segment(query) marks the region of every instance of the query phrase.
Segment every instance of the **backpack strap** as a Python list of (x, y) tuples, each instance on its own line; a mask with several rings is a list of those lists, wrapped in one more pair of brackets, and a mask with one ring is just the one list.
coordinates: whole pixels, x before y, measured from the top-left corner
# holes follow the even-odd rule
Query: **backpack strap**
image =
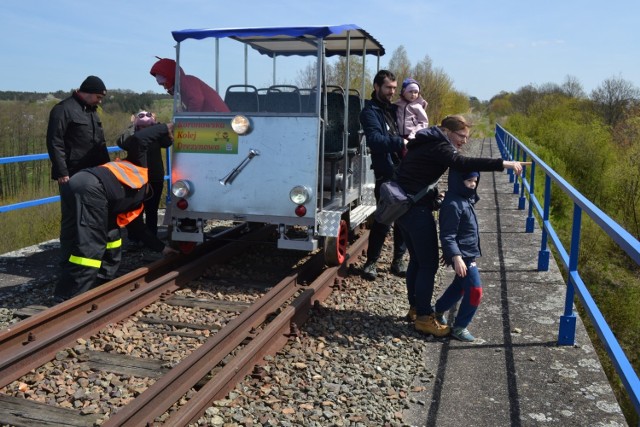
[(412, 203), (415, 203), (421, 199), (421, 198), (434, 189), (435, 189), (439, 181), (439, 179), (424, 188), (419, 192), (413, 196), (409, 195), (408, 196), (412, 201)]

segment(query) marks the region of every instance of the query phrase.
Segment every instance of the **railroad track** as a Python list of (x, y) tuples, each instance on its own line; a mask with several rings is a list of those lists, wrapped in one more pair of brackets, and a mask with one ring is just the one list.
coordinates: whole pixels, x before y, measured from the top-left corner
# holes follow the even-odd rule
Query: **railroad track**
[[(196, 422), (212, 401), (223, 397), (268, 354), (273, 354), (284, 346), (291, 337), (297, 336), (297, 326), (303, 323), (315, 302), (324, 300), (341, 281), (349, 264), (366, 248), (368, 232), (364, 231), (352, 245), (342, 266), (325, 269), (323, 253), (295, 261), (281, 280), (256, 285), (255, 279), (243, 279), (253, 282), (252, 293), (245, 286), (243, 299), (238, 299), (238, 286), (219, 285), (214, 292), (201, 290), (198, 282), (217, 265), (227, 265), (229, 260), (242, 258), (251, 247), (267, 240), (272, 229), (268, 227), (255, 230), (245, 228), (235, 229), (201, 247), (190, 256), (158, 261), (151, 266), (135, 270), (105, 285), (30, 317), (0, 333), (0, 423), (8, 425), (85, 425), (126, 426), (160, 424), (176, 426)], [(48, 389), (57, 389), (59, 398), (55, 407), (46, 403), (51, 393), (38, 391), (39, 383), (45, 383)], [(92, 399), (81, 399), (86, 392), (96, 397), (118, 395), (102, 405), (86, 404)], [(142, 346), (126, 343), (130, 335), (149, 337), (149, 341)], [(75, 392), (70, 402), (64, 404), (65, 386)], [(112, 377), (90, 374), (96, 371), (108, 371)], [(96, 337), (100, 343), (94, 348), (87, 344)], [(97, 378), (102, 387), (92, 388), (91, 381)], [(162, 343), (169, 343), (170, 350), (158, 350)], [(215, 277), (217, 282), (229, 282), (229, 277)], [(198, 320), (196, 312), (209, 313)], [(174, 314), (166, 307), (179, 307)], [(70, 382), (84, 385), (74, 389)], [(235, 289), (226, 296), (224, 289)], [(61, 379), (47, 381), (53, 375)], [(193, 289), (182, 295), (187, 286)]]

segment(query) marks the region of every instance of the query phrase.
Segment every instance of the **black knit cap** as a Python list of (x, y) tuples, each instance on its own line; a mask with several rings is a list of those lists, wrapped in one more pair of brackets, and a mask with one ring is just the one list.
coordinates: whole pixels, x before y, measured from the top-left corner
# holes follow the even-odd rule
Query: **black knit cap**
[(100, 78), (96, 76), (90, 75), (84, 80), (79, 89), (80, 93), (81, 92), (92, 94), (97, 94), (106, 95), (106, 88), (104, 82)]

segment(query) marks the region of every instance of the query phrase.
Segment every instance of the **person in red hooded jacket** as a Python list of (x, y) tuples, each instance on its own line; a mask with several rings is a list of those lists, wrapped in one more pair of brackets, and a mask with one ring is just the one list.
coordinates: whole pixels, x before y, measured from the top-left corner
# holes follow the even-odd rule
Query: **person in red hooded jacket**
[[(187, 75), (180, 67), (180, 100), (186, 110), (192, 112), (229, 112), (230, 110), (218, 93), (199, 78), (192, 75)], [(169, 94), (174, 95), (176, 63), (174, 60), (166, 58), (161, 58), (150, 68), (150, 74), (154, 76), (159, 85), (163, 86)]]

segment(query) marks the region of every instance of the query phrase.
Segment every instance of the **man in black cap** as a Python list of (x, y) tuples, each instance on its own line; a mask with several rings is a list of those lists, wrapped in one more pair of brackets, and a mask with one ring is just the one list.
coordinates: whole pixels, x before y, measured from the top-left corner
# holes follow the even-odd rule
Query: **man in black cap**
[(97, 112), (97, 108), (106, 94), (106, 87), (102, 80), (95, 76), (88, 76), (82, 83), (79, 89), (74, 91), (70, 96), (54, 106), (50, 113), (46, 138), (47, 148), (52, 165), (51, 177), (58, 182), (61, 200), (61, 229), (60, 234), (61, 256), (61, 262), (65, 262), (69, 258), (75, 231), (75, 202), (68, 185), (70, 177), (82, 169), (98, 166), (110, 161), (101, 120)]

